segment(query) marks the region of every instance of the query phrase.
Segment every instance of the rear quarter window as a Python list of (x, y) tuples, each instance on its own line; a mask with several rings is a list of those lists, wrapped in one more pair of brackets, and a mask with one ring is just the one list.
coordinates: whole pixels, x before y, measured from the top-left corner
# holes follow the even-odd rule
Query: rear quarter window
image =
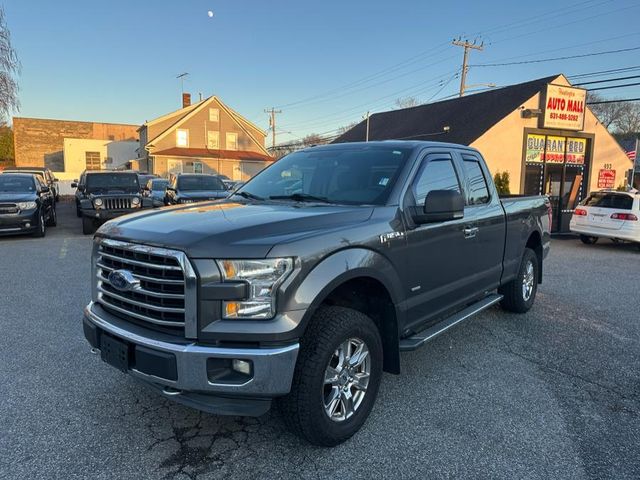
[(584, 206), (588, 206), (602, 208), (606, 208), (622, 210), (631, 210), (633, 205), (633, 198), (630, 196), (622, 194), (608, 193), (594, 193), (587, 198), (584, 202)]

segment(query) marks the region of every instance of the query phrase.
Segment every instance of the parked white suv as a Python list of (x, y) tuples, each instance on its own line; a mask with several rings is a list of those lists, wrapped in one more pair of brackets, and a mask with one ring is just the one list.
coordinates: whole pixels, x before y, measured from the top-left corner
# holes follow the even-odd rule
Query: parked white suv
[(609, 238), (615, 241), (626, 241), (635, 242), (640, 249), (640, 195), (637, 191), (627, 192), (605, 190), (591, 193), (574, 211), (570, 224), (570, 231), (580, 234), (580, 239), (587, 244), (594, 244), (600, 237)]

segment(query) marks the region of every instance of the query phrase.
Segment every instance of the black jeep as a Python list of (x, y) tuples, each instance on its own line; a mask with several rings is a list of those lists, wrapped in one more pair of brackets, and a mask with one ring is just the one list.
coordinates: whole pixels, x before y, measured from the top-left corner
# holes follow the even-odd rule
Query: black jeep
[(80, 183), (72, 183), (72, 188), (77, 188), (76, 201), (78, 216), (82, 217), (83, 234), (93, 234), (99, 225), (110, 219), (140, 210), (143, 204), (138, 175), (134, 172), (102, 171), (86, 171), (81, 177)]

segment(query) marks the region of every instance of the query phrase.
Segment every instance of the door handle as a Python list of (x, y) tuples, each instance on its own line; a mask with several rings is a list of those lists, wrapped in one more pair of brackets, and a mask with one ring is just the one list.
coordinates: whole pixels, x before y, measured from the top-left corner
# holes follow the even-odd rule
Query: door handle
[(466, 227), (463, 229), (464, 237), (467, 238), (474, 238), (478, 232), (479, 231), (479, 227)]

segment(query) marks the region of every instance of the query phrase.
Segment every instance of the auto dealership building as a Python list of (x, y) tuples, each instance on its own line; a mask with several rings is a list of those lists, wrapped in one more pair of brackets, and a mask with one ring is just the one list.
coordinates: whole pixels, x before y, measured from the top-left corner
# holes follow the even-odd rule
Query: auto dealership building
[[(554, 216), (553, 232), (567, 232), (571, 214), (576, 205), (592, 191), (604, 188), (616, 188), (627, 183), (633, 164), (616, 140), (598, 120), (586, 105), (586, 90), (573, 87), (564, 75), (556, 75), (520, 84), (454, 99), (409, 108), (373, 114), (368, 121), (368, 140), (404, 139), (440, 141), (464, 144), (478, 149), (483, 155), (492, 173), (509, 172), (511, 194), (548, 194), (553, 204)], [(365, 141), (367, 135), (367, 121), (363, 121), (341, 136), (335, 142)]]

